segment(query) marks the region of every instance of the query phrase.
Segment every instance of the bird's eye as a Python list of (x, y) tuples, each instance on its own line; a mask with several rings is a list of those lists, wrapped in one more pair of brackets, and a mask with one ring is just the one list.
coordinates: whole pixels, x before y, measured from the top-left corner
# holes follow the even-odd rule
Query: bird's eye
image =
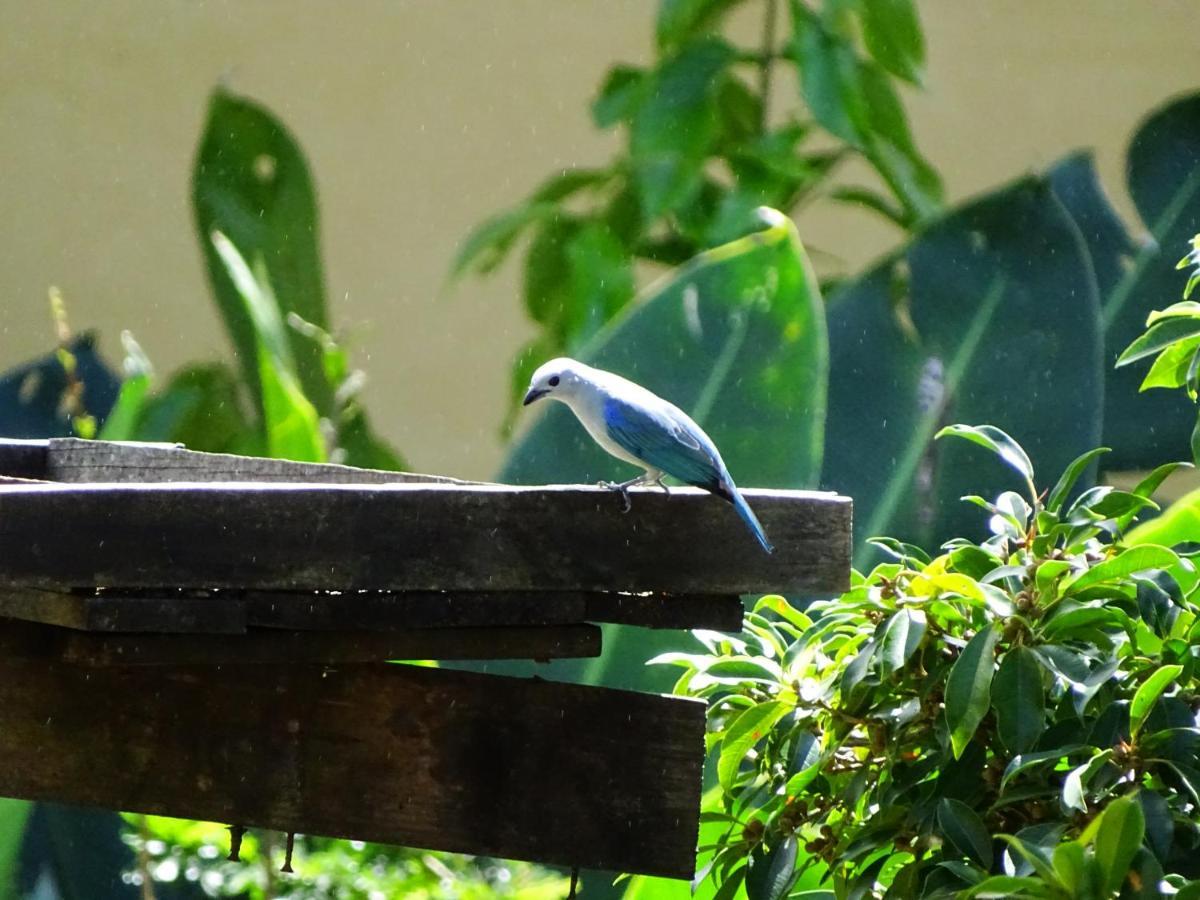
[(556, 375), (549, 378), (548, 384), (552, 387), (556, 387), (560, 382), (560, 377)]

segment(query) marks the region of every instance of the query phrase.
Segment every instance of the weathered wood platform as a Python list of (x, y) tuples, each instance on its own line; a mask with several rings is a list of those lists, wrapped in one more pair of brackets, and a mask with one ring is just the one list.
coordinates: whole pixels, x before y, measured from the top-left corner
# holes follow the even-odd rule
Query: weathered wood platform
[(514, 487), (419, 475), (191, 452), (176, 446), (64, 440), (0, 442), (0, 794), (562, 864), (683, 877), (692, 876), (704, 750), (704, 706), (681, 699), (392, 664), (385, 660), (543, 659), (600, 655), (600, 622), (658, 628), (738, 630), (742, 616), (741, 593), (835, 594), (848, 587), (851, 502), (833, 494), (771, 490), (744, 491), (778, 550), (765, 555), (728, 504), (695, 489), (634, 490), (631, 513), (607, 490), (582, 486)]

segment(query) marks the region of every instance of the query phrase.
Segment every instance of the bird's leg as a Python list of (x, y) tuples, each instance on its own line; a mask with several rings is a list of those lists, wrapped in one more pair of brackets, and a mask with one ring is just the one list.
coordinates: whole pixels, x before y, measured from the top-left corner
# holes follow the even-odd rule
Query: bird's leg
[(659, 473), (650, 483), (662, 489), (667, 496), (670, 496), (671, 492), (669, 488), (664, 482), (665, 473)]
[(597, 486), (620, 492), (623, 502), (622, 513), (628, 513), (631, 509), (631, 499), (628, 492), (631, 487), (658, 483), (661, 487), (661, 473), (656, 477), (652, 477), (650, 472), (646, 472), (641, 475), (635, 477), (624, 482), (616, 482), (600, 481)]

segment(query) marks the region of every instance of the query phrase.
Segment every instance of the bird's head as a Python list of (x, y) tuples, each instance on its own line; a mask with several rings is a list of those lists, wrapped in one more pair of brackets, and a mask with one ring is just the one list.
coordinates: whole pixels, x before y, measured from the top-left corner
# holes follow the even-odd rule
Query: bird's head
[(587, 367), (572, 359), (563, 357), (554, 359), (544, 364), (535, 371), (522, 404), (526, 406), (543, 397), (551, 397), (565, 402), (574, 395), (581, 385), (587, 380), (586, 375)]

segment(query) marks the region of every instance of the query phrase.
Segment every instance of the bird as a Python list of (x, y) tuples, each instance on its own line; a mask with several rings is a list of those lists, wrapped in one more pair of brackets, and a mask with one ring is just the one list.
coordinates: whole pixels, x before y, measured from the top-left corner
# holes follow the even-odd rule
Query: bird
[(525, 407), (544, 397), (560, 401), (571, 410), (592, 438), (609, 454), (646, 470), (642, 474), (622, 483), (603, 482), (599, 485), (620, 492), (626, 513), (631, 507), (628, 489), (635, 486), (657, 486), (670, 493), (662, 478), (669, 475), (687, 484), (709, 491), (732, 505), (767, 554), (775, 551), (757, 518), (735, 484), (713, 441), (690, 416), (673, 404), (637, 384), (614, 373), (595, 368), (563, 356), (546, 362), (535, 371), (522, 403)]

